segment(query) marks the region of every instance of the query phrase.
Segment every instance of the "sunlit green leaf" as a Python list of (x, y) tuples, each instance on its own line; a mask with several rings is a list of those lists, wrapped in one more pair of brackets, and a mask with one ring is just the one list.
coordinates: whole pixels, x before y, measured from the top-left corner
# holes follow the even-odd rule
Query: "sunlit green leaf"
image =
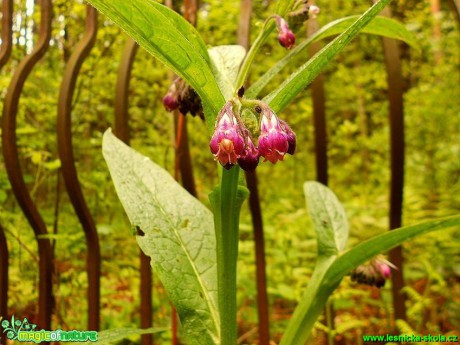
[(184, 332), (188, 344), (213, 345), (219, 342), (219, 321), (217, 293), (216, 247), (212, 214), (205, 206), (192, 196), (172, 178), (168, 172), (121, 142), (108, 129), (103, 137), (103, 152), (118, 194), (132, 225), (138, 232), (137, 240), (144, 253), (152, 258), (152, 264), (156, 271), (178, 312)]
[(209, 129), (213, 126), (218, 112), (225, 102), (212, 72), (210, 59), (205, 44), (194, 27), (178, 14), (165, 6), (151, 0), (86, 0), (92, 5), (123, 29), (141, 46), (190, 84), (201, 97)]
[(237, 45), (228, 45), (224, 46), (217, 46), (209, 49), (209, 54), (211, 58), (213, 72), (221, 91), (226, 99), (231, 98), (236, 87), (236, 80), (241, 63), (245, 56), (246, 52), (243, 46)]
[(338, 286), (343, 278), (355, 268), (380, 253), (383, 253), (415, 237), (432, 231), (444, 229), (455, 226), (460, 226), (460, 215), (393, 230), (392, 230), (361, 243), (350, 250), (338, 256), (331, 256), (323, 259), (319, 258), (312, 277), (310, 281), (305, 294), (295, 311), (282, 340), (280, 345), (287, 345), (304, 344), (307, 340), (316, 320), (322, 312), (329, 297)]
[[(391, 18), (380, 16), (376, 16), (373, 20), (362, 29), (362, 33), (375, 35), (399, 40), (406, 43), (416, 50), (420, 48), (418, 44), (417, 39), (413, 32), (409, 31), (403, 24)], [(353, 24), (359, 17), (358, 15), (345, 17), (329, 23), (323, 27), (314, 34), (314, 40), (316, 41), (332, 36), (340, 34)]]
[(348, 238), (349, 228), (344, 208), (338, 200), (334, 193), (330, 189), (318, 182), (310, 181), (304, 184), (304, 192), (306, 197), (309, 214), (317, 234), (318, 248), (318, 252), (320, 256), (336, 255), (344, 249)]
[(361, 16), (345, 31), (326, 46), (307, 62), (303, 65), (275, 90), (266, 97), (264, 99), (276, 113), (285, 108), (294, 98), (300, 92), (316, 78), (316, 77), (339, 52), (345, 48), (348, 44), (360, 31), (364, 27), (392, 0), (380, 0)]
[[(322, 39), (337, 35), (342, 33), (354, 23), (359, 16), (351, 16), (336, 20), (328, 24), (321, 28), (310, 37), (299, 44), (260, 77), (246, 92), (246, 97), (256, 97), (269, 82), (285, 67), (291, 62), (293, 57), (303, 52), (312, 43)], [(381, 16), (377, 16), (366, 26), (362, 29), (361, 33), (371, 34), (400, 40), (408, 44), (415, 49), (419, 49), (415, 35), (410, 31), (406, 29), (404, 25), (390, 18)]]

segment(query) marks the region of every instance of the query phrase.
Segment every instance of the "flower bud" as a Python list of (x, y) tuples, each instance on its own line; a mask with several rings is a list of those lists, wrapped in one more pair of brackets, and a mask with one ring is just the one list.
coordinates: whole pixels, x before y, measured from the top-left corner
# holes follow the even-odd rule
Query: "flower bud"
[(294, 34), (290, 29), (287, 23), (282, 17), (276, 15), (275, 19), (277, 27), (278, 33), (278, 39), (280, 44), (284, 47), (288, 49), (290, 49), (294, 46), (295, 42), (295, 38), (296, 39)]
[(250, 172), (255, 170), (259, 162), (259, 153), (257, 149), (254, 145), (251, 139), (247, 136), (247, 143), (241, 155), (238, 159), (238, 163), (242, 169), (246, 171), (250, 171)]
[(238, 158), (242, 155), (244, 148), (244, 140), (232, 109), (232, 103), (228, 102), (221, 110), (217, 118), (215, 130), (210, 142), (210, 148), (215, 157), (215, 160), (218, 160), (225, 168), (229, 169), (237, 163)]
[(175, 110), (179, 107), (179, 105), (177, 97), (177, 89), (175, 83), (173, 83), (170, 87), (166, 95), (164, 96), (163, 100), (163, 104), (166, 111), (171, 112)]

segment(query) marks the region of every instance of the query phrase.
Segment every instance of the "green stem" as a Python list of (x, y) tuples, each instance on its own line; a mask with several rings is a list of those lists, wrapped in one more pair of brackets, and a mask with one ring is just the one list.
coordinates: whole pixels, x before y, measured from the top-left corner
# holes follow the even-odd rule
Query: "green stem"
[(266, 40), (275, 27), (275, 23), (272, 18), (268, 18), (264, 24), (261, 31), (252, 45), (243, 62), (239, 71), (236, 84), (237, 90), (242, 86), (243, 86), (247, 78), (248, 73), (254, 59), (257, 53), (262, 45)]
[(237, 290), (236, 282), (237, 276), (237, 265), (239, 230), (239, 212), (241, 205), (237, 195), (238, 187), (239, 167), (236, 166), (229, 170), (223, 169), (220, 190), (212, 199), (214, 206), (214, 215), (216, 235), (218, 279), (218, 295), (220, 318), (220, 326), (222, 345), (235, 345), (237, 342), (237, 322), (236, 318), (237, 312), (236, 294)]
[[(270, 16), (265, 22), (260, 33), (252, 45), (243, 62), (239, 71), (237, 79), (235, 94), (240, 87), (244, 85), (251, 65), (257, 53), (262, 45), (266, 40), (272, 31), (275, 29), (276, 25), (273, 20), (274, 16)], [(277, 15), (284, 16), (287, 12), (294, 5), (295, 0), (279, 0), (277, 7)]]

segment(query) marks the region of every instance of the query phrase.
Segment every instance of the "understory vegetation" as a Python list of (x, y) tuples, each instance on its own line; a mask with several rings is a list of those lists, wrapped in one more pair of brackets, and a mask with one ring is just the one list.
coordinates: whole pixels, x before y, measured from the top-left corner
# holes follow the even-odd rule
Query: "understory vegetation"
[[(404, 84), (404, 113), (406, 153), (403, 212), (403, 226), (460, 213), (460, 28), (446, 3), (434, 14), (429, 1), (400, 0), (392, 3), (393, 16), (416, 35), (419, 50), (400, 43)], [(386, 72), (381, 38), (360, 34), (324, 71), (328, 143), (329, 185), (343, 204), (350, 223), (349, 247), (388, 229), (390, 166), (389, 125)], [(86, 329), (86, 303), (81, 302), (87, 286), (85, 237), (65, 190), (57, 151), (56, 124), (58, 95), (66, 62), (82, 35), (86, 9), (81, 1), (55, 0), (54, 5), (52, 44), (25, 84), (20, 103), (17, 132), (23, 172), (30, 192), (46, 224), (54, 245), (56, 275), (54, 284), (55, 306), (54, 324), (66, 329)], [(139, 327), (139, 249), (132, 228), (118, 199), (101, 152), (102, 136), (106, 128), (113, 127), (115, 87), (122, 50), (128, 36), (100, 14), (97, 40), (79, 75), (72, 110), (72, 129), (74, 150), (79, 178), (88, 206), (97, 225), (102, 255), (101, 304), (101, 329)], [(297, 152), (280, 164), (261, 164), (257, 170), (265, 236), (266, 264), (272, 340), (278, 342), (313, 272), (317, 248), (315, 234), (307, 212), (302, 186), (304, 181), (316, 179), (311, 91), (307, 88), (300, 97), (281, 113), (297, 135)], [(396, 327), (401, 333), (428, 334), (460, 334), (460, 231), (459, 227), (425, 235), (403, 245), (408, 321), (398, 321)], [(175, 76), (140, 47), (134, 62), (130, 84), (129, 103), (131, 146), (174, 174), (175, 155), (174, 138), (174, 115), (165, 111), (162, 100)], [(342, 344), (360, 344), (362, 334), (387, 334), (394, 328), (390, 281), (381, 289), (356, 284), (347, 277), (329, 300), (335, 312), (333, 325), (323, 317), (315, 326), (311, 344), (327, 344), (329, 334)], [(0, 158), (0, 223), (5, 230), (10, 254), (9, 311), (32, 322), (37, 314), (38, 253), (33, 232), (14, 197), (3, 163)], [(238, 329), (242, 344), (257, 344), (257, 298), (253, 230), (247, 201), (241, 213), (238, 267)], [(203, 0), (198, 11), (197, 27), (210, 46), (236, 44), (240, 8), (233, 1)], [(189, 140), (194, 174), (199, 199), (209, 207), (208, 195), (219, 180), (215, 162), (209, 150), (209, 132), (200, 117), (188, 117)], [(28, 1), (15, 1), (13, 55), (0, 72), (0, 94), (3, 101), (12, 75), (33, 44), (40, 11), (32, 11)], [(369, 4), (361, 1), (316, 1), (321, 10), (317, 20), (321, 25), (345, 16), (364, 13)], [(249, 80), (255, 79), (286, 54), (273, 34), (256, 57)], [(154, 277), (153, 306), (155, 327), (170, 327), (171, 307), (162, 284)], [(252, 20), (252, 40), (266, 17), (273, 13), (274, 1), (254, 1)], [(263, 90), (263, 97), (293, 71), (289, 66)], [(170, 343), (171, 331), (155, 334), (155, 344)], [(306, 28), (301, 28), (296, 35), (299, 42), (306, 37)], [(125, 343), (139, 343), (139, 338), (133, 337)], [(175, 4), (179, 12), (182, 4)]]

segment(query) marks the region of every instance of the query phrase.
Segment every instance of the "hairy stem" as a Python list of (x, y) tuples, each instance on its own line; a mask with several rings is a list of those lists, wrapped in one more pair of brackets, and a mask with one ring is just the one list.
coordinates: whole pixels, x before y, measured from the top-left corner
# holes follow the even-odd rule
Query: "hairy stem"
[(222, 178), (220, 188), (217, 188), (211, 196), (211, 201), (214, 206), (214, 218), (216, 234), (218, 279), (218, 295), (220, 319), (220, 328), (222, 345), (235, 345), (237, 338), (237, 326), (236, 315), (237, 311), (236, 294), (237, 263), (239, 230), (239, 214), (241, 203), (238, 197), (238, 189), (239, 167), (236, 166), (229, 170), (222, 169)]

